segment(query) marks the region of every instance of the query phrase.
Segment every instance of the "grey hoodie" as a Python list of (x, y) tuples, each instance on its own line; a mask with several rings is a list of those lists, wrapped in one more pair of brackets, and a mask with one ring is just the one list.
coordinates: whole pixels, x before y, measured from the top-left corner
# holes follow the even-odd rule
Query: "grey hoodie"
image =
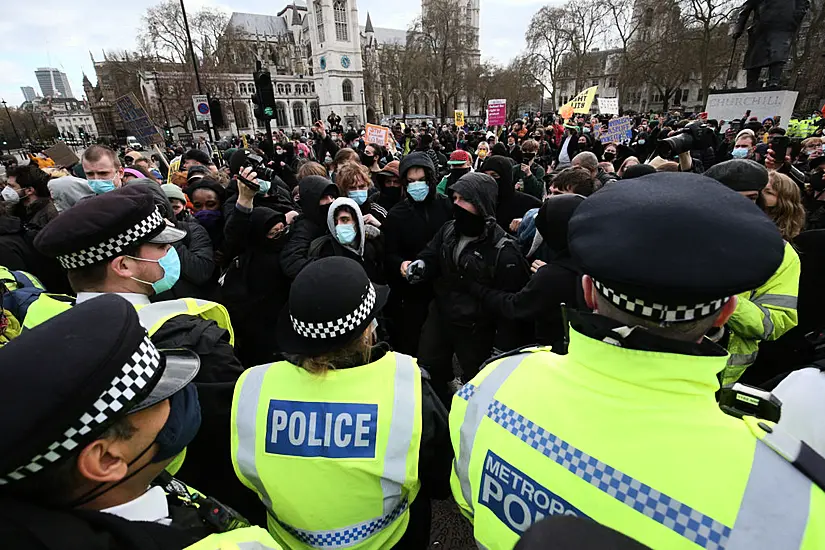
[(67, 210), (84, 197), (93, 196), (94, 193), (88, 184), (86, 180), (72, 176), (64, 176), (50, 180), (48, 183), (48, 187), (56, 208), (60, 212)]
[[(327, 217), (327, 223), (331, 236), (342, 246), (354, 252), (363, 257), (365, 242), (365, 224), (360, 208), (355, 201), (346, 197), (339, 197), (330, 206)], [(358, 228), (357, 242), (349, 245), (339, 242), (337, 236), (335, 218), (336, 212), (343, 206), (349, 206), (355, 214), (357, 218)]]

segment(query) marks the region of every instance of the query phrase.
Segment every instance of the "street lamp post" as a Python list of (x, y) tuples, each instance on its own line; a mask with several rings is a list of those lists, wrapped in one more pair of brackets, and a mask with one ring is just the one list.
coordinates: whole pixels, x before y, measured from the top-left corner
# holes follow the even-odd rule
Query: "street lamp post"
[[(180, 0), (180, 2), (184, 24), (189, 50), (192, 60), (199, 94), (203, 96), (203, 90), (200, 77), (197, 60), (193, 47), (189, 25), (185, 9), (184, 0)], [(213, 134), (213, 138), (217, 143), (217, 132), (212, 127), (209, 121), (206, 121), (208, 132)], [(208, 99), (208, 93), (207, 95), (207, 101)]]
[(360, 90), (362, 100), (363, 116), (363, 122), (365, 126), (367, 123), (367, 112), (365, 100), (365, 95), (363, 87), (362, 86), (361, 92)]
[(33, 113), (33, 109), (32, 111), (29, 111), (30, 116), (32, 120), (34, 127), (38, 136), (38, 138), (42, 143), (42, 138), (41, 134), (39, 130), (39, 126), (38, 126)]
[(10, 113), (6, 103), (3, 98), (0, 102), (4, 107), (8, 117), (14, 133), (21, 147), (24, 145), (17, 130)]

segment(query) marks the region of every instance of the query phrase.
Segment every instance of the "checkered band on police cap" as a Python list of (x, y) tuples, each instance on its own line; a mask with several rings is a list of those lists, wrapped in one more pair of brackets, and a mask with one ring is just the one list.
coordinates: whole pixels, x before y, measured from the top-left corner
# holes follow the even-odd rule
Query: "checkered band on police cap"
[(129, 247), (137, 243), (166, 223), (160, 211), (156, 208), (150, 215), (125, 232), (115, 236), (101, 243), (80, 251), (56, 257), (62, 266), (68, 270), (76, 269), (96, 264), (115, 257)]
[(594, 280), (594, 284), (599, 293), (611, 302), (616, 307), (633, 315), (661, 323), (669, 323), (688, 322), (703, 319), (717, 312), (728, 302), (729, 298), (724, 298), (707, 303), (688, 306), (671, 306), (648, 302), (619, 293), (599, 282)]
[(145, 394), (144, 388), (153, 380), (161, 366), (161, 355), (147, 336), (143, 340), (107, 390), (103, 391), (91, 407), (65, 431), (59, 439), (48, 446), (44, 452), (35, 456), (26, 464), (0, 477), (0, 486), (20, 480), (38, 472), (75, 451), (86, 438), (87, 434), (100, 431), (100, 425), (109, 424), (121, 409), (132, 404)]
[(345, 335), (354, 331), (367, 319), (374, 309), (376, 298), (376, 292), (374, 287), (370, 282), (362, 295), (359, 307), (353, 312), (336, 320), (325, 322), (307, 322), (297, 319), (290, 313), (292, 325), (296, 333), (303, 337), (313, 339), (327, 339)]

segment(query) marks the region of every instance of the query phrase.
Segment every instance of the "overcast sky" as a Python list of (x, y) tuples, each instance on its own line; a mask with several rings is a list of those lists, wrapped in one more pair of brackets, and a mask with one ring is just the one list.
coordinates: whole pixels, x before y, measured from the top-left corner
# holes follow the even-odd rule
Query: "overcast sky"
[[(96, 83), (89, 51), (98, 60), (102, 60), (102, 50), (134, 49), (136, 32), (146, 8), (157, 3), (157, 0), (135, 0), (115, 2), (101, 2), (97, 0), (40, 0), (16, 4), (22, 9), (5, 9), (0, 25), (0, 97), (15, 107), (24, 101), (20, 86), (33, 86), (41, 94), (33, 71), (38, 67), (56, 67), (67, 73), (75, 98), (82, 98), (82, 76), (84, 72)], [(504, 64), (524, 48), (524, 33), (532, 16), (541, 6), (557, 0), (481, 0), (481, 48), (483, 57)], [(364, 24), (369, 10), (374, 26), (404, 29), (419, 14), (419, 3), (415, 0), (358, 0), (360, 25)], [(187, 11), (194, 11), (205, 5), (233, 11), (274, 15), (291, 0), (264, 3), (259, 0), (186, 0)], [(267, 12), (266, 5), (276, 6)]]

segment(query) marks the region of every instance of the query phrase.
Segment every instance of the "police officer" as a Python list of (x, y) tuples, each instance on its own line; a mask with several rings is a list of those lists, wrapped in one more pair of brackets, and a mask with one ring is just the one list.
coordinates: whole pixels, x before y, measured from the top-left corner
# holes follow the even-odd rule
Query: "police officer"
[(120, 296), (106, 295), (85, 302), (22, 334), (0, 350), (0, 414), (3, 436), (0, 440), (0, 531), (4, 549), (172, 549), (215, 550), (245, 543), (251, 548), (280, 548), (264, 530), (250, 526), (239, 514), (169, 476), (165, 470), (193, 439), (201, 423), (201, 408), (193, 381), (200, 367), (196, 354), (159, 351), (149, 339), (133, 307)]
[(374, 344), (376, 315), (386, 302), (388, 288), (373, 285), (358, 262), (341, 256), (316, 260), (301, 271), (291, 288), (288, 306), (283, 310), (276, 333), (279, 347), (290, 360), (248, 369), (236, 385), (232, 417), (232, 460), (240, 480), (260, 497), (268, 511), (268, 531), (287, 548), (427, 548), (430, 530), (430, 497), (447, 498), (451, 456), (446, 411), (428, 385), (426, 375), (410, 356), (390, 352), (386, 346)]
[[(180, 274), (180, 262), (174, 244), (186, 234), (168, 223), (154, 204), (151, 194), (127, 186), (83, 201), (54, 220), (55, 228), (41, 231), (35, 241), (35, 246), (45, 255), (57, 259), (67, 272), (79, 304), (102, 293), (117, 293), (132, 303), (154, 343), (163, 348), (185, 348), (198, 353), (202, 367), (196, 379), (204, 406), (204, 428), (189, 450), (190, 459), (184, 462), (181, 474), (194, 485), (235, 507), (252, 520), (263, 522), (262, 509), (238, 483), (230, 463), (225, 434), (228, 427), (233, 387), (243, 369), (233, 350), (234, 337), (228, 313), (222, 305), (204, 300), (188, 298), (151, 303), (150, 298), (173, 287)], [(23, 326), (29, 328), (71, 305), (42, 297), (28, 309)]]
[(737, 294), (760, 286), (771, 277), (783, 261), (784, 243), (773, 223), (751, 202), (707, 177), (692, 174), (658, 173), (607, 188), (581, 203), (568, 227), (571, 254), (582, 265), (585, 301), (593, 313), (570, 311), (569, 355), (529, 348), (493, 362), (455, 395), (449, 420), (456, 457), (451, 486), (461, 509), (474, 521), (474, 535), (481, 548), (512, 548), (521, 533), (543, 517), (554, 515), (584, 516), (657, 549), (734, 548), (765, 549), (825, 549), (825, 532), (819, 519), (825, 506), (823, 458), (769, 423), (752, 417), (737, 418), (723, 413), (714, 399), (729, 354), (703, 334), (724, 324), (737, 308)]

